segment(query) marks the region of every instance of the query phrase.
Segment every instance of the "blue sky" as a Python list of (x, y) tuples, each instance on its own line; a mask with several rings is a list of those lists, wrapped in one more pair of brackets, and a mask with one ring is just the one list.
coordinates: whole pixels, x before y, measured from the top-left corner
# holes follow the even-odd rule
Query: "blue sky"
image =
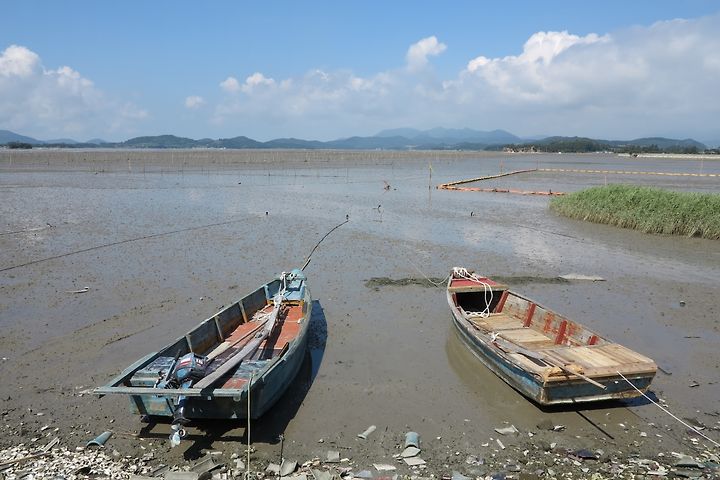
[(139, 135), (172, 134), (196, 138), (244, 135), (263, 140), (285, 136), (325, 140), (354, 135), (371, 135), (386, 128), (466, 127), (483, 130), (501, 128), (523, 136), (546, 134), (623, 138), (653, 135), (719, 140), (720, 28), (720, 6), (716, 1), (494, 2), (465, 1), (451, 2), (293, 2), (77, 1), (61, 2), (3, 1), (3, 27), (0, 31), (0, 128), (45, 139), (67, 137), (84, 140), (95, 136), (115, 141)]

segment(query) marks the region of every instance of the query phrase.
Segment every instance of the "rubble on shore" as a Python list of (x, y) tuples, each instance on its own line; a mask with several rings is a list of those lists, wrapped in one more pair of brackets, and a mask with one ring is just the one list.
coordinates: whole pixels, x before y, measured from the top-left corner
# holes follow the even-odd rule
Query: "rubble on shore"
[[(287, 458), (271, 459), (251, 449), (251, 456), (247, 457), (246, 445), (237, 445), (236, 452), (206, 451), (199, 459), (176, 465), (162, 464), (161, 445), (150, 443), (144, 455), (124, 455), (111, 447), (68, 447), (56, 438), (42, 446), (21, 444), (0, 451), (0, 480), (45, 479), (62, 480), (97, 479), (123, 479), (142, 480), (153, 478), (171, 480), (219, 480), (284, 478), (288, 480), (458, 480), (481, 479), (495, 480), (572, 479), (589, 479), (596, 480), (618, 478), (636, 480), (648, 478), (687, 478), (720, 479), (720, 451), (694, 441), (688, 442), (691, 453), (669, 451), (645, 456), (629, 451), (571, 447), (539, 439), (539, 435), (532, 432), (520, 432), (514, 427), (500, 431), (508, 443), (511, 437), (526, 436), (520, 441), (506, 446), (501, 442), (491, 441), (480, 443), (474, 452), (410, 446), (410, 450), (401, 440), (392, 450), (381, 455), (370, 453), (361, 442), (355, 448), (349, 447), (339, 455), (334, 446), (319, 444), (323, 454), (302, 462)], [(567, 443), (583, 442), (576, 438), (567, 438)]]

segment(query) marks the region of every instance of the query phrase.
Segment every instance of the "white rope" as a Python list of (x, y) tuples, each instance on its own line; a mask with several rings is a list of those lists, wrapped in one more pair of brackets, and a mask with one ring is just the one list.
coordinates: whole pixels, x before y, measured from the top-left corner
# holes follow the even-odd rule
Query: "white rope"
[[(246, 469), (245, 476), (246, 480), (250, 479), (252, 475), (251, 470), (250, 456), (251, 452), (251, 396), (254, 377), (254, 371), (251, 371), (249, 383), (247, 385), (247, 436)], [(277, 294), (273, 297), (274, 313), (278, 310), (282, 304), (287, 287), (287, 278), (289, 274), (282, 272), (280, 276), (282, 284)], [(272, 312), (267, 312), (261, 316), (267, 316), (266, 321), (272, 314)]]
[[(446, 276), (443, 280), (439, 282), (435, 282), (426, 275), (412, 260), (407, 254), (405, 257), (407, 261), (411, 264), (416, 271), (421, 275), (430, 283), (436, 287), (441, 287), (445, 286), (447, 282), (451, 275)], [(412, 250), (409, 246), (407, 250)]]
[(632, 387), (644, 397), (663, 411), (686, 427), (690, 429), (699, 435), (712, 443), (716, 446), (720, 447), (720, 443), (719, 443), (703, 434), (696, 428), (682, 420), (665, 408), (653, 400), (643, 392), (640, 390), (629, 380), (621, 373), (619, 371), (615, 372), (623, 379)]
[(410, 262), (413, 266), (428, 282), (437, 287), (441, 287), (445, 285), (446, 284), (448, 280), (450, 275), (449, 275), (439, 282), (435, 282), (426, 275), (411, 261)]
[(245, 477), (248, 480), (251, 478), (250, 455), (250, 446), (251, 412), (251, 399), (250, 401), (251, 393), (251, 389), (253, 380), (254, 372), (251, 372), (250, 379), (247, 390), (247, 403), (248, 407), (247, 422), (247, 447), (246, 458), (247, 464), (246, 468)]
[(452, 275), (458, 278), (462, 278), (483, 285), (486, 305), (484, 310), (477, 312), (472, 312), (466, 311), (466, 314), (473, 316), (478, 316), (482, 318), (488, 318), (491, 312), (490, 309), (494, 294), (491, 286), (487, 283), (481, 280), (475, 274), (471, 273), (464, 267), (453, 267)]

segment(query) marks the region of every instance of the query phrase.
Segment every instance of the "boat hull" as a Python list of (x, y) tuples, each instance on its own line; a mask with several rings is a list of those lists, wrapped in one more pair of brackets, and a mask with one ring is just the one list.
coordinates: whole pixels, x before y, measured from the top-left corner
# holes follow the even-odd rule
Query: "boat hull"
[(604, 389), (592, 384), (581, 378), (572, 378), (562, 377), (555, 379), (547, 379), (523, 368), (514, 362), (486, 336), (477, 333), (475, 328), (452, 303), (450, 297), (452, 320), (455, 328), (463, 342), (478, 360), (507, 384), (528, 398), (541, 405), (571, 404), (626, 399), (636, 397), (647, 391), (654, 376), (654, 372), (629, 374), (625, 376), (635, 386), (637, 390), (618, 374), (612, 374), (601, 377), (596, 377), (592, 379), (606, 388)]
[[(104, 386), (94, 389), (97, 395), (116, 394), (128, 395), (132, 411), (141, 415), (176, 418), (178, 409), (182, 405), (181, 416), (186, 419), (256, 419), (268, 411), (289, 388), (306, 358), (307, 338), (313, 305), (305, 277), (299, 269), (294, 271), (264, 285), (202, 322), (189, 332), (163, 348), (140, 359)], [(174, 372), (178, 359), (189, 352), (205, 359), (209, 365), (201, 378), (185, 384), (167, 387), (168, 372)]]
[[(286, 353), (284, 357), (260, 377), (254, 380), (250, 388), (250, 419), (257, 419), (267, 412), (283, 395), (295, 378), (306, 356), (307, 335), (303, 335), (294, 348)], [(185, 409), (185, 416), (190, 419), (248, 419), (247, 389), (238, 389), (233, 392), (229, 391), (224, 393), (235, 393), (231, 396), (188, 397)], [(143, 415), (172, 417), (175, 408), (170, 398), (156, 395), (130, 395), (131, 411)]]
[(650, 359), (607, 340), (595, 332), (511, 291), (505, 286), (485, 277), (477, 277), (462, 269), (455, 269), (448, 282), (447, 297), (454, 327), (465, 345), (481, 363), (514, 389), (540, 405), (551, 405), (626, 399), (641, 396), (648, 389), (657, 369), (655, 363)]

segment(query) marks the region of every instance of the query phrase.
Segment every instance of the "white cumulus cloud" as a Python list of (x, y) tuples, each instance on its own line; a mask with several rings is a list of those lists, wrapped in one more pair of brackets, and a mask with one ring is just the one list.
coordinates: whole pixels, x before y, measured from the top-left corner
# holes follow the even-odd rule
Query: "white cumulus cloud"
[(430, 76), (424, 68), (430, 56), (442, 53), (447, 47), (432, 36), (410, 45), (404, 62), (394, 69), (361, 76), (347, 70), (310, 70), (306, 74), (275, 80), (255, 72), (233, 88), (234, 95), (215, 107), (214, 116), (216, 122), (259, 137), (295, 136), (326, 139), (358, 134), (367, 135), (389, 127), (407, 126), (421, 128), (439, 126), (484, 129), (502, 128), (521, 135), (548, 134), (593, 136), (599, 138), (631, 139), (641, 136), (690, 136), (702, 139), (719, 139), (720, 96), (717, 92), (717, 80), (720, 76), (720, 14), (696, 19), (666, 21), (614, 31), (580, 35), (566, 31), (535, 32), (506, 56), (483, 55), (483, 45), (478, 45), (461, 70), (444, 74), (444, 79), (434, 70)]
[(220, 87), (225, 91), (231, 93), (237, 93), (240, 89), (240, 84), (236, 78), (230, 76), (220, 83)]
[(410, 46), (406, 55), (406, 60), (408, 68), (412, 70), (416, 70), (425, 66), (428, 62), (428, 57), (440, 55), (442, 53), (446, 50), (447, 46), (439, 41), (434, 35), (429, 37), (425, 38)]
[(720, 133), (710, 122), (720, 111), (720, 97), (715, 93), (720, 63), (720, 31), (716, 27), (719, 17), (715, 16), (692, 20), (675, 20), (660, 22), (647, 27), (636, 27), (602, 35), (592, 34), (581, 37), (564, 32), (539, 32), (530, 37), (519, 55), (494, 58), (479, 56), (469, 61), (466, 68), (456, 79), (445, 84), (445, 98), (451, 101), (462, 99), (462, 106), (473, 105), (501, 120), (505, 128), (520, 129), (526, 132), (547, 132), (628, 138), (646, 135), (714, 136)]
[(252, 93), (255, 89), (265, 87), (271, 87), (275, 85), (275, 80), (271, 78), (266, 77), (261, 73), (257, 72), (246, 78), (246, 80), (242, 87), (243, 92), (248, 93)]
[(28, 77), (40, 70), (40, 59), (38, 55), (25, 47), (14, 45), (7, 47), (0, 57), (0, 76), (8, 78), (11, 77)]
[(48, 137), (86, 135), (112, 134), (126, 130), (132, 123), (147, 116), (147, 112), (131, 104), (111, 100), (90, 81), (69, 66), (62, 66), (56, 69), (48, 69), (43, 66), (39, 55), (24, 46), (12, 45), (0, 53), (0, 127), (26, 134)]
[(186, 97), (184, 104), (186, 108), (191, 109), (197, 109), (201, 107), (205, 104), (205, 100), (201, 96), (194, 95)]

